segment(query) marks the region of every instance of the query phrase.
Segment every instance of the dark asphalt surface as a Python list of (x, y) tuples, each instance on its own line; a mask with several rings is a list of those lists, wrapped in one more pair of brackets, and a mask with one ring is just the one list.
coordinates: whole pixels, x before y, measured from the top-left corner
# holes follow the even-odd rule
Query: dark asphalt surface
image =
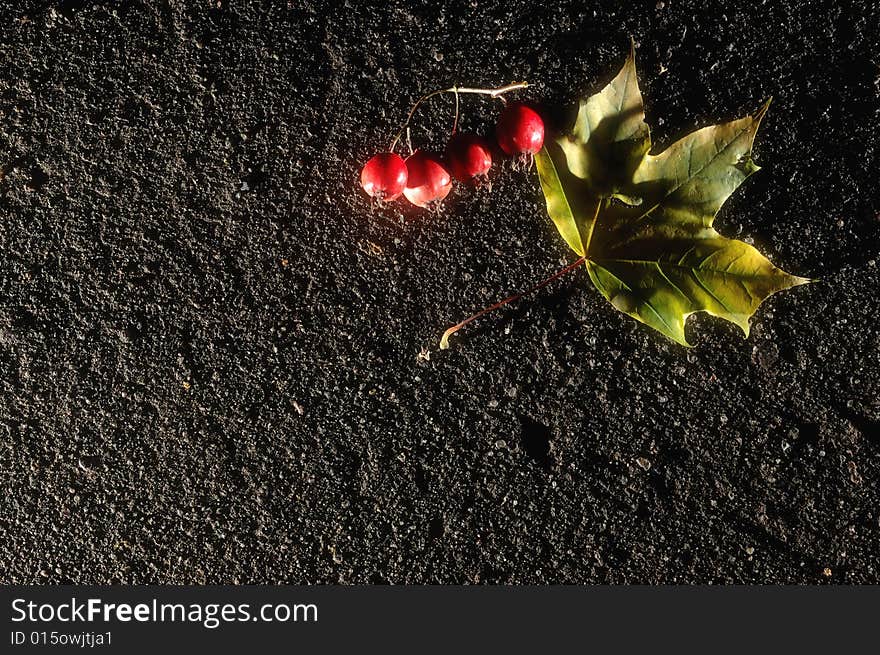
[[(880, 244), (880, 24), (876, 2), (721, 2), (710, 12), (673, 0), (643, 5), (515, 2), (389, 3), (235, 2), (0, 2), (0, 560), (0, 582), (154, 583), (691, 582), (851, 583), (880, 581), (880, 337), (878, 299)], [(572, 259), (546, 216), (535, 173), (496, 169), (492, 193), (456, 189), (439, 217), (398, 205), (375, 214), (357, 182), (360, 164), (385, 146), (418, 94), (454, 83), (493, 86), (525, 78), (535, 85), (520, 97), (540, 102), (557, 120), (580, 93), (598, 89), (622, 64), (632, 34), (649, 121), (658, 147), (696, 127), (738, 117), (775, 97), (756, 144), (759, 171), (727, 202), (716, 223), (723, 234), (750, 239), (784, 270), (823, 281), (774, 296), (757, 312), (748, 341), (733, 326), (703, 315), (691, 318), (687, 351), (613, 310), (580, 272), (462, 333), (445, 353), (435, 349), (442, 330), (475, 310), (548, 275)], [(453, 105), (444, 97), (421, 111), (412, 136), (417, 145), (442, 147)], [(464, 126), (489, 131), (496, 108), (487, 99), (467, 98)]]

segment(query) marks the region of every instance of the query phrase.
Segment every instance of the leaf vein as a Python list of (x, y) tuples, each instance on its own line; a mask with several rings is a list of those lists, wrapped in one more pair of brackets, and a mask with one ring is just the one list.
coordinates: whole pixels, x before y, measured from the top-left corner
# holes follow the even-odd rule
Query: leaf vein
[(736, 313), (704, 283), (697, 270), (693, 270), (692, 273), (694, 278), (701, 288), (714, 299), (718, 302), (725, 311), (731, 314), (737, 314)]
[[(645, 260), (612, 258), (614, 259), (598, 258), (592, 258), (594, 262), (614, 263), (647, 266), (653, 266), (657, 260)], [(716, 269), (708, 269), (706, 272), (713, 274), (729, 276), (729, 277), (743, 279), (751, 279), (761, 277), (760, 275), (741, 273), (735, 273), (724, 270)], [(674, 268), (678, 268), (691, 271), (696, 270), (705, 270), (698, 267), (690, 266), (668, 261), (665, 264)]]
[(656, 262), (656, 267), (664, 279), (684, 297), (685, 299), (690, 300), (687, 295), (663, 270), (659, 260)]
[(674, 186), (661, 197), (658, 202), (642, 214), (633, 219), (634, 222), (641, 221), (659, 207), (676, 191), (701, 173), (707, 168), (724, 152), (729, 148), (746, 132), (751, 128), (751, 124), (738, 132), (723, 148), (719, 150), (702, 166), (691, 175), (689, 162), (689, 172), (688, 177)]

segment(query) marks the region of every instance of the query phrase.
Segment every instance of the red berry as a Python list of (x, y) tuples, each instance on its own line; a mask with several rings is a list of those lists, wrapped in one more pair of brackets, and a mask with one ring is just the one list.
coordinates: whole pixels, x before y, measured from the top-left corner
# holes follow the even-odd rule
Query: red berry
[(540, 116), (532, 109), (520, 103), (507, 105), (502, 112), (497, 124), (496, 133), (498, 144), (505, 153), (511, 156), (524, 155), (532, 155), (538, 152), (543, 145), (544, 137), (544, 123)]
[(406, 187), (408, 176), (407, 166), (402, 157), (395, 153), (387, 152), (375, 155), (366, 163), (361, 172), (361, 185), (367, 194), (381, 201), (390, 201), (399, 197)]
[(451, 138), (446, 151), (446, 157), (453, 176), (458, 180), (465, 183), (477, 183), (485, 178), (492, 165), (492, 158), (488, 142), (480, 136), (463, 133), (457, 133)]
[(437, 155), (417, 150), (406, 161), (408, 173), (408, 182), (403, 191), (406, 198), (413, 204), (420, 207), (425, 207), (440, 201), (448, 195), (452, 185), (450, 173)]

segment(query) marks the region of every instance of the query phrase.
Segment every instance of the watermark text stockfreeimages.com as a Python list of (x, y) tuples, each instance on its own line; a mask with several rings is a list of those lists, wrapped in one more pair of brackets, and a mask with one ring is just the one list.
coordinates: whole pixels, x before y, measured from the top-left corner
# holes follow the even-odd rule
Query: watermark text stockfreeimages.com
[(152, 623), (190, 623), (199, 624), (208, 629), (214, 629), (225, 623), (244, 622), (287, 623), (291, 622), (318, 623), (318, 606), (312, 603), (273, 603), (254, 606), (248, 603), (235, 604), (209, 603), (163, 603), (154, 598), (151, 602), (129, 603), (110, 603), (98, 598), (78, 599), (74, 597), (64, 601), (40, 603), (22, 598), (12, 600), (12, 622), (46, 623), (51, 622), (74, 623), (127, 623), (131, 622)]

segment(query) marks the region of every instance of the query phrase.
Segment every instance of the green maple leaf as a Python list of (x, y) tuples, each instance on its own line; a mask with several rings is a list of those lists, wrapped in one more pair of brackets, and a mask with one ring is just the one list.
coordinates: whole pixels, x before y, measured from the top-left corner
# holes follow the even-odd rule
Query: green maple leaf
[(658, 154), (650, 154), (651, 142), (632, 51), (621, 71), (602, 91), (580, 101), (578, 114), (570, 133), (548, 142), (535, 158), (550, 217), (569, 246), (583, 258), (593, 284), (616, 308), (686, 346), (685, 323), (689, 314), (704, 311), (737, 324), (748, 337), (749, 319), (763, 300), (773, 293), (810, 281), (781, 271), (751, 245), (719, 235), (712, 222), (724, 202), (746, 178), (759, 169), (750, 156), (754, 137), (769, 102), (752, 116), (694, 131)]

